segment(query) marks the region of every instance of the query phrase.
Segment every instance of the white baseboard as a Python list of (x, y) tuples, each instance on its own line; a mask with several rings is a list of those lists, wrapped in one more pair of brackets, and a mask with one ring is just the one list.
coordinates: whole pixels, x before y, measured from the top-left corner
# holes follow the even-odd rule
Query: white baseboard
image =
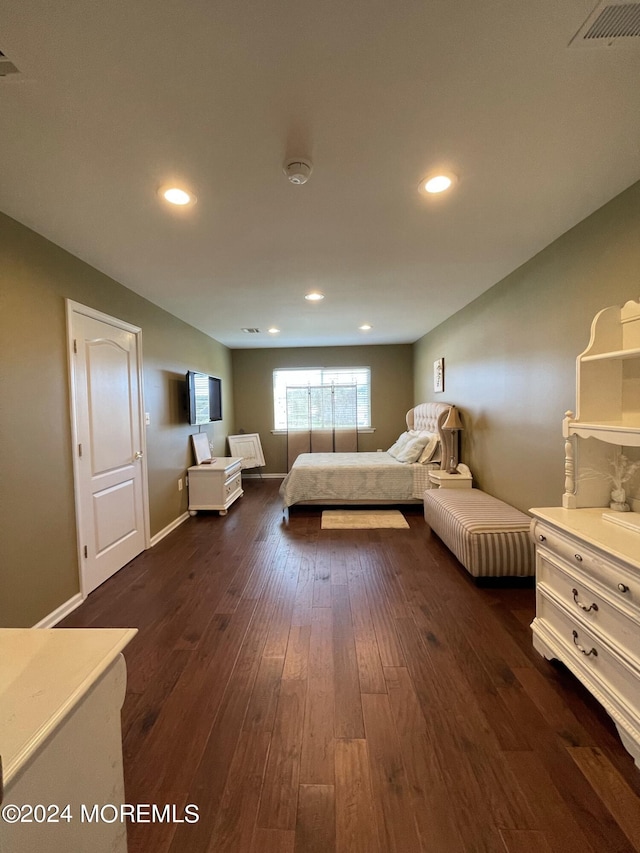
[(150, 547), (153, 547), (190, 517), (188, 512), (186, 512), (177, 518), (162, 530), (153, 536), (150, 540)]
[(283, 479), (287, 474), (271, 473), (264, 473), (261, 477), (258, 473), (245, 474), (243, 471), (242, 475), (242, 479)]
[(33, 628), (49, 628), (53, 627), (82, 604), (84, 600), (81, 593), (78, 593), (61, 605), (33, 626)]

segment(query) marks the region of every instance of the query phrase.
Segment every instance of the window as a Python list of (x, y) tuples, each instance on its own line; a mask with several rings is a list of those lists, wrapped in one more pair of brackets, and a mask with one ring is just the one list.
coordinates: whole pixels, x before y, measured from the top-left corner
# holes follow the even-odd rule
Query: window
[[(353, 367), (351, 368), (322, 368), (276, 369), (273, 373), (274, 407), (274, 429), (279, 430), (287, 430), (287, 397), (289, 401), (289, 427), (303, 429), (307, 428), (320, 429), (333, 425), (327, 422), (328, 412), (332, 411), (337, 426), (353, 426), (353, 416), (341, 402), (347, 398), (345, 386), (356, 386), (356, 426), (360, 429), (371, 428), (370, 403), (370, 367)], [(328, 405), (329, 394), (333, 397), (332, 406)]]

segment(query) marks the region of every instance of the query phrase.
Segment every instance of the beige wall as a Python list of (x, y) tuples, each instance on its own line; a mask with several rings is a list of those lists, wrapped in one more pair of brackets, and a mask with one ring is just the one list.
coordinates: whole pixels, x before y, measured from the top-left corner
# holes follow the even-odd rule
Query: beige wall
[[(414, 397), (416, 401), (442, 399), (460, 406), (464, 414), (463, 458), (471, 467), (478, 487), (525, 510), (533, 506), (558, 505), (561, 501), (564, 477), (564, 454), (561, 423), (566, 410), (575, 408), (575, 358), (588, 344), (592, 318), (602, 307), (640, 298), (640, 183), (636, 184), (571, 230), (414, 345)], [(445, 393), (433, 394), (433, 360), (445, 357)]]
[(278, 368), (360, 366), (371, 367), (372, 423), (375, 433), (359, 435), (359, 450), (374, 451), (379, 448), (388, 448), (405, 427), (404, 415), (412, 405), (412, 350), (410, 345), (389, 345), (387, 346), (261, 349), (233, 350), (232, 355), (236, 426), (248, 433), (260, 433), (265, 459), (265, 473), (286, 473), (286, 436), (273, 434), (273, 370)]
[(198, 430), (187, 424), (182, 399), (186, 369), (194, 369), (223, 377), (224, 421), (207, 428), (217, 454), (225, 453), (225, 439), (233, 424), (232, 376), (230, 350), (165, 312), (18, 223), (0, 214), (0, 307), (2, 386), (0, 398), (2, 473), (0, 604), (0, 626), (31, 626), (79, 591), (73, 489), (66, 346), (65, 298), (69, 298), (141, 327), (143, 345), (145, 409), (152, 417), (147, 432), (151, 534), (158, 533), (187, 510), (187, 491), (178, 492), (177, 481), (192, 462), (188, 435)]

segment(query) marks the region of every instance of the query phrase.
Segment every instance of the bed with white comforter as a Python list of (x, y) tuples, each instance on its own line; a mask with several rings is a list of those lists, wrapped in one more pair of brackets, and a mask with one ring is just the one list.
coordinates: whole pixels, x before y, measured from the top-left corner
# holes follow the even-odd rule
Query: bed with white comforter
[[(425, 489), (432, 487), (428, 478), (428, 471), (441, 468), (439, 462), (401, 462), (388, 452), (357, 452), (353, 453), (304, 453), (299, 455), (281, 485), (280, 492), (285, 508), (298, 504), (342, 505), (347, 504), (388, 504), (421, 502)], [(439, 435), (442, 445), (441, 453), (446, 460), (446, 437), (441, 428), (451, 407), (447, 404), (430, 403), (417, 406), (408, 412), (406, 418), (408, 428), (412, 431), (430, 431)]]

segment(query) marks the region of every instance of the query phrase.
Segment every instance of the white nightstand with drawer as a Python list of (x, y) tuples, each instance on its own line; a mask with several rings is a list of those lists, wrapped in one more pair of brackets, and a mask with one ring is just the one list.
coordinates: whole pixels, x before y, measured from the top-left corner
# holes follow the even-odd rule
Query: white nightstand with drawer
[(220, 515), (226, 515), (228, 509), (237, 499), (243, 495), (241, 475), (241, 469), (242, 457), (220, 457), (209, 463), (193, 466), (188, 469), (189, 514), (193, 516), (200, 510), (218, 510)]
[(430, 482), (437, 487), (449, 489), (455, 488), (462, 489), (472, 489), (472, 475), (468, 467), (462, 463), (458, 467), (458, 473), (449, 473), (444, 470), (437, 470), (429, 471), (428, 477)]

